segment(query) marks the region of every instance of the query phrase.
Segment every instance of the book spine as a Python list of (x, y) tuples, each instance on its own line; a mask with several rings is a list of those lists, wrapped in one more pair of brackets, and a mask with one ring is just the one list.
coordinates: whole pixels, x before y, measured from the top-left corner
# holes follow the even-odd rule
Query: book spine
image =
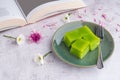
[(15, 0), (16, 5), (17, 5), (21, 12), (21, 13), (23, 16), (27, 24), (28, 24), (28, 22), (26, 18), (26, 16), (22, 9), (17, 0)]

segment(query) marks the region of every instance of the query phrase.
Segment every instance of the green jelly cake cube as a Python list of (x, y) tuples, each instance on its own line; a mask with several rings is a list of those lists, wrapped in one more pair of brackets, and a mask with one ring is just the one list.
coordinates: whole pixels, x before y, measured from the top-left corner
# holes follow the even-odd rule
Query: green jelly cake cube
[(81, 59), (87, 54), (89, 50), (91, 51), (95, 49), (96, 47), (97, 49), (97, 47), (100, 43), (100, 38), (95, 35), (88, 26), (82, 26), (84, 27), (77, 28), (77, 29), (66, 32), (64, 36), (64, 40), (63, 38), (65, 45), (66, 43), (66, 46), (70, 48), (70, 53), (75, 56)]
[(93, 34), (89, 35), (85, 35), (84, 37), (84, 41), (85, 40), (89, 42), (89, 46), (91, 51), (95, 49), (96, 47), (97, 49), (97, 47), (100, 43), (100, 38), (99, 38), (95, 35), (91, 35)]
[(70, 53), (75, 56), (81, 59), (84, 57), (85, 57), (86, 53), (87, 54), (89, 50), (89, 42), (82, 39), (77, 39), (71, 46)]
[(79, 33), (78, 35), (78, 30), (72, 30), (70, 31), (65, 33), (64, 37), (64, 41), (67, 47), (71, 47), (70, 46), (74, 41), (80, 37)]
[(83, 39), (88, 41), (90, 45), (89, 44), (90, 48), (91, 51), (95, 49), (100, 43), (100, 38), (95, 35), (88, 26), (84, 25), (86, 26), (82, 26), (84, 27), (77, 29), (79, 30), (79, 34), (82, 34), (83, 35), (82, 38)]
[(82, 26), (84, 27), (78, 28), (79, 34), (82, 34), (83, 36), (86, 35), (90, 35), (88, 34), (92, 35), (90, 34), (94, 35), (94, 34), (91, 30), (87, 25)]

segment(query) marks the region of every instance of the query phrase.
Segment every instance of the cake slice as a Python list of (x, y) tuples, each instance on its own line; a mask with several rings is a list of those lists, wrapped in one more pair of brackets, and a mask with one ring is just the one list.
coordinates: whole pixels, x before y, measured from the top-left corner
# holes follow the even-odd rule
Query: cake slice
[(84, 40), (88, 41), (89, 43), (90, 50), (93, 51), (96, 47), (97, 49), (97, 47), (100, 43), (100, 38), (97, 37), (97, 36), (90, 34), (92, 35), (86, 35), (84, 36)]
[(100, 38), (95, 35), (88, 26), (83, 26), (83, 27), (75, 29), (76, 30), (72, 30), (70, 31), (65, 33), (64, 37), (64, 41), (67, 47), (70, 47), (70, 53), (75, 56), (81, 59), (87, 54), (89, 50), (92, 51), (96, 48), (97, 48), (97, 47), (100, 43)]
[(77, 29), (79, 34), (82, 34), (83, 36), (86, 35), (94, 35), (94, 34), (91, 30), (87, 25), (84, 25), (84, 26)]
[(89, 46), (91, 51), (95, 49), (100, 43), (100, 38), (95, 35), (87, 25), (83, 26), (83, 27), (78, 29), (80, 35), (81, 33), (83, 37), (81, 38), (88, 41), (90, 45)]
[(71, 47), (69, 46), (77, 39), (81, 37), (79, 33), (78, 35), (78, 30), (76, 29), (77, 30), (72, 30), (68, 32), (65, 33), (64, 37), (64, 41), (67, 47)]
[(81, 59), (85, 57), (84, 56), (88, 53), (89, 49), (89, 42), (82, 39), (77, 39), (71, 46), (70, 53), (75, 56)]

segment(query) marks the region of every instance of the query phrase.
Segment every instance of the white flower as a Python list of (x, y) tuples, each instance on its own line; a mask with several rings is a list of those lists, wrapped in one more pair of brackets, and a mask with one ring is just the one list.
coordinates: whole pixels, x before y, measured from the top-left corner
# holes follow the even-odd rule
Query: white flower
[(18, 45), (22, 45), (25, 41), (25, 36), (22, 34), (20, 34), (16, 39), (16, 41)]
[(34, 59), (34, 62), (39, 65), (43, 65), (44, 63), (44, 58), (48, 56), (48, 54), (52, 53), (52, 51), (47, 52), (46, 54), (42, 55), (38, 54)]
[(44, 64), (44, 60), (42, 55), (38, 54), (34, 59), (34, 62), (38, 64), (39, 65), (40, 65)]
[(17, 38), (12, 36), (7, 35), (3, 35), (3, 37), (10, 38), (10, 39), (14, 39), (18, 45), (20, 45), (24, 43), (25, 41), (25, 36), (22, 34), (20, 34)]
[(65, 23), (70, 22), (70, 13), (69, 13), (65, 15), (63, 19), (63, 20)]

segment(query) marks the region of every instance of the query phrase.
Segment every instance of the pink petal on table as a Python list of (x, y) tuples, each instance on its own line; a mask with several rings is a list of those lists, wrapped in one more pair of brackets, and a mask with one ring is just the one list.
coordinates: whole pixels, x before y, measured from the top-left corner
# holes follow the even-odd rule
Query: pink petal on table
[(43, 29), (44, 28), (47, 26), (43, 25)]
[(119, 32), (120, 30), (120, 28), (117, 27), (116, 30), (116, 32)]
[(78, 18), (82, 18), (83, 17), (78, 15)]
[(96, 22), (96, 18), (94, 18), (94, 22)]
[(100, 7), (102, 8), (98, 8), (98, 10), (102, 10), (104, 8)]
[(120, 24), (117, 24), (116, 31), (119, 32), (120, 30)]
[(57, 22), (53, 22), (53, 23), (46, 24), (47, 28), (48, 27), (56, 26)]
[(115, 29), (117, 33), (118, 31), (117, 27), (116, 29)]
[(106, 14), (102, 14), (101, 16), (106, 20), (107, 17)]
[(84, 12), (85, 14), (87, 10), (85, 8)]
[(118, 27), (120, 27), (120, 24), (117, 24)]
[(98, 12), (94, 12), (93, 14), (94, 16), (98, 14)]

